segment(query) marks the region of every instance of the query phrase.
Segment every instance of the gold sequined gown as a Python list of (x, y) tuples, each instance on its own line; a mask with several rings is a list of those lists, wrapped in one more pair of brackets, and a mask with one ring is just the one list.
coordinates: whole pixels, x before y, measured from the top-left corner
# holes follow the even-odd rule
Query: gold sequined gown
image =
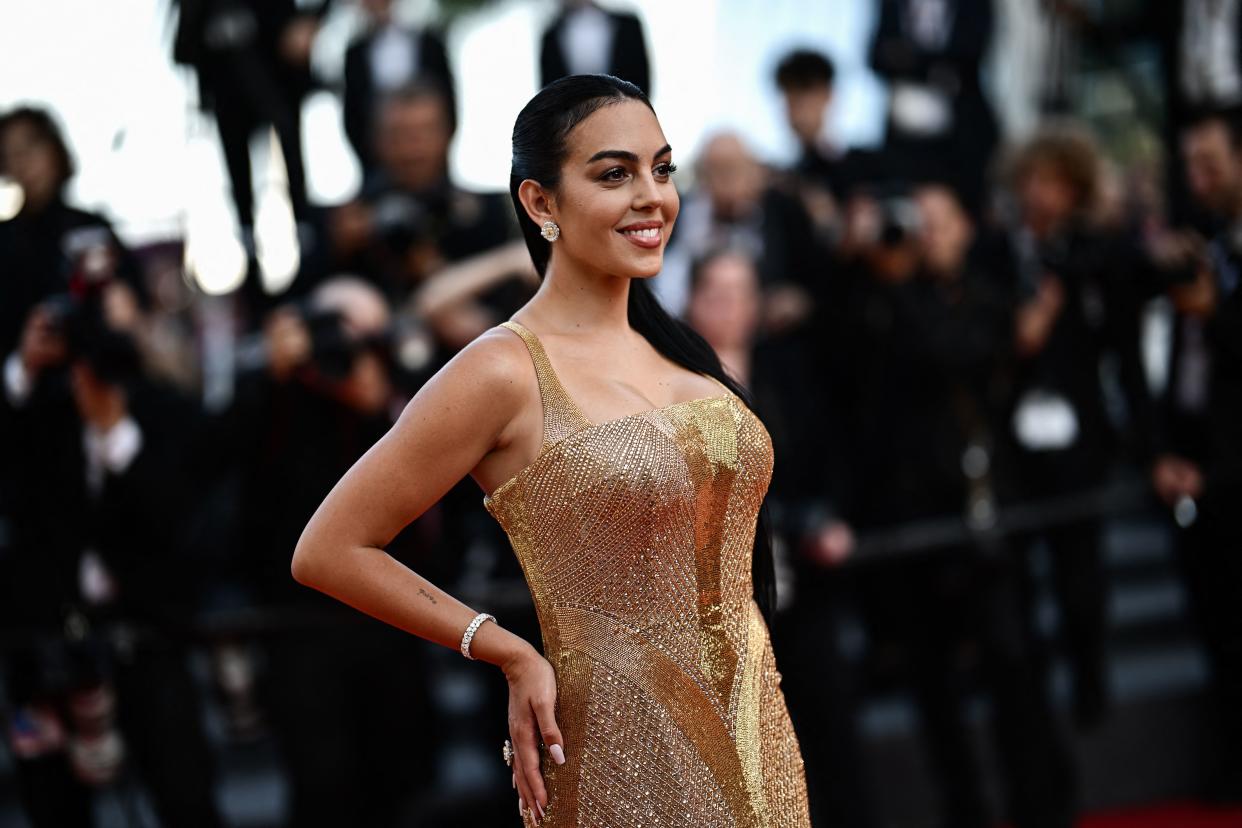
[(554, 828), (808, 828), (809, 824), (803, 762), (786, 707), (766, 625), (752, 596), (751, 560), (757, 514), (771, 477), (773, 459), (771, 438), (757, 417), (721, 383), (722, 393), (598, 423), (588, 421), (563, 389), (537, 336), (517, 322), (501, 323), (524, 340), (535, 366), (544, 409), (544, 445), (537, 459), (484, 498), (484, 505), (508, 534), (534, 597), (545, 651), (558, 679), (557, 719), (564, 738), (565, 765), (556, 766), (544, 752), (542, 770), (552, 804), (542, 825)]

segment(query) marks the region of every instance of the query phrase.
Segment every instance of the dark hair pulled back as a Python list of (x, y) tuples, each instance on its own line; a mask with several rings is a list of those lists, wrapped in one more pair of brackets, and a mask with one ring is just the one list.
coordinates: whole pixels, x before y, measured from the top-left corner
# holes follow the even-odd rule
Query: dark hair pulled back
[[(518, 196), (520, 184), (528, 178), (553, 191), (559, 183), (569, 135), (578, 124), (603, 107), (635, 99), (654, 111), (645, 93), (636, 85), (610, 75), (571, 75), (547, 85), (528, 102), (516, 118), (512, 136), (511, 196), (524, 239), (541, 279), (546, 273), (552, 245), (541, 236), (541, 228), (529, 217)], [(631, 327), (645, 337), (662, 355), (693, 372), (708, 374), (721, 382), (751, 407), (755, 408), (751, 393), (725, 372), (717, 354), (702, 336), (685, 323), (667, 314), (644, 279), (631, 279), (628, 297), (628, 317)], [(752, 561), (754, 596), (766, 621), (771, 625), (776, 599), (770, 520), (766, 503), (759, 510)]]

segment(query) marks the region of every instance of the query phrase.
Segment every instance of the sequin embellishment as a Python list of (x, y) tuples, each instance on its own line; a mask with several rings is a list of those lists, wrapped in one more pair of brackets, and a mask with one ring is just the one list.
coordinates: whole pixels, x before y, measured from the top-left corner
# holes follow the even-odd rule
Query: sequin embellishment
[(566, 764), (557, 766), (545, 755), (542, 768), (552, 807), (542, 824), (546, 828), (810, 828), (803, 762), (784, 699), (767, 627), (752, 597), (751, 558), (757, 513), (770, 481), (773, 460), (771, 439), (758, 418), (721, 383), (719, 395), (686, 401), (600, 423), (589, 422), (562, 387), (537, 336), (513, 320), (501, 324), (523, 338), (535, 367), (544, 413), (544, 443), (536, 460), (484, 498), (484, 505), (508, 534), (535, 600), (545, 653), (558, 676), (557, 719), (565, 739)]

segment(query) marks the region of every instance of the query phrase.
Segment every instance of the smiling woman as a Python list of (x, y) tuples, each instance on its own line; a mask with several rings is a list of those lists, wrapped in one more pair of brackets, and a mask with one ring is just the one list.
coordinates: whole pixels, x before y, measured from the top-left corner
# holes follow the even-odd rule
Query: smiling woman
[[(703, 338), (662, 311), (644, 281), (658, 273), (679, 206), (670, 147), (648, 101), (637, 87), (607, 75), (562, 78), (541, 91), (521, 110), (514, 128), (511, 193), (528, 248), (543, 282), (535, 297), (508, 321), (476, 339), (419, 391), (392, 430), (349, 470), (312, 517), (294, 552), (294, 577), (396, 626), (502, 668), (510, 687), (509, 734), (503, 757), (512, 765), (524, 825), (585, 826), (647, 824), (777, 828), (809, 826), (803, 762), (781, 689), (766, 622), (773, 603), (772, 565), (763, 506), (773, 466), (772, 441), (741, 389)], [(383, 547), (468, 472), (486, 493), (484, 504), (508, 534), (535, 600), (542, 632), (543, 654), (483, 614), (466, 607), (384, 553)]]

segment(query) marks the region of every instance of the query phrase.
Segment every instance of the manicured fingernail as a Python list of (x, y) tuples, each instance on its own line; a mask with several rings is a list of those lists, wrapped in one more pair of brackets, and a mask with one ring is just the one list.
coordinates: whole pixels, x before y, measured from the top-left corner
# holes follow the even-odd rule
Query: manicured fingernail
[(515, 772), (511, 774), (511, 784), (514, 789), (516, 789), (516, 776)]
[(523, 798), (519, 795), (519, 815), (524, 815), (525, 807)]
[(562, 747), (558, 744), (552, 744), (549, 748), (549, 752), (554, 760), (558, 764), (564, 764), (566, 760), (564, 754)]
[(538, 815), (537, 824), (544, 819), (544, 812), (542, 806), (536, 801), (535, 805)]

